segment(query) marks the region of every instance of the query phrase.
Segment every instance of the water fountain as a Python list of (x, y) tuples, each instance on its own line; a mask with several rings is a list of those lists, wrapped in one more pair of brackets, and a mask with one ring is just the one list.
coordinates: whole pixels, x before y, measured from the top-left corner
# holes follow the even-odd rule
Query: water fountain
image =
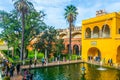
[(100, 67), (96, 69), (99, 70), (108, 70), (106, 68), (102, 67), (102, 63), (103, 64), (101, 60), (100, 63)]

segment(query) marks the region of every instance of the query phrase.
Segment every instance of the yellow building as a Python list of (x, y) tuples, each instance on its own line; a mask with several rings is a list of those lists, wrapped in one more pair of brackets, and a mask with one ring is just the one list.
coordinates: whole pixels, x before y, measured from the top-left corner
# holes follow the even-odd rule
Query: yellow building
[(82, 21), (82, 58), (87, 61), (90, 60), (92, 60), (96, 58), (101, 60), (105, 60), (105, 62), (108, 62), (109, 59), (112, 59), (113, 61), (113, 63), (120, 63), (120, 13), (115, 12), (111, 13), (107, 13), (102, 10), (96, 12), (96, 17), (88, 19)]

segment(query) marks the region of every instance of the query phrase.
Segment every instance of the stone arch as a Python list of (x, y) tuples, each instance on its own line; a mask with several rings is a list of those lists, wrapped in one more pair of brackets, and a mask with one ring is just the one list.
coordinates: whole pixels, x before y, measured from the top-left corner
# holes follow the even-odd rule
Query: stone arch
[(66, 38), (66, 34), (62, 33), (64, 34), (60, 34), (59, 36), (61, 40), (62, 39)]
[(79, 47), (76, 43), (73, 47), (73, 54), (79, 55), (79, 50), (80, 52)]
[(72, 38), (81, 38), (81, 33), (79, 32), (74, 32), (76, 33), (72, 33)]
[(102, 37), (106, 37), (104, 38), (110, 37), (110, 29), (109, 25), (105, 24), (104, 26), (103, 24), (102, 31)]
[(98, 38), (99, 36), (99, 31), (100, 31), (98, 26), (95, 26), (93, 29), (93, 38)]
[(91, 60), (100, 61), (101, 59), (101, 53), (99, 49), (95, 47), (93, 47), (89, 49), (87, 54), (88, 56), (88, 61)]
[(88, 28), (86, 28), (85, 33), (85, 38), (91, 38), (91, 30), (88, 26)]
[(117, 51), (116, 59), (116, 63), (120, 63), (120, 46), (118, 46)]

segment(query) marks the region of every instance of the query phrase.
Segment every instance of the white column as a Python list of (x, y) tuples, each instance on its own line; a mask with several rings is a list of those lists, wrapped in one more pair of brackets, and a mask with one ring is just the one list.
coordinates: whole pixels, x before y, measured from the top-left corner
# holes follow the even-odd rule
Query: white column
[(102, 38), (102, 30), (100, 30), (99, 33), (99, 38)]
[(93, 31), (91, 31), (91, 38), (93, 38)]
[(45, 59), (47, 59), (47, 49), (45, 49)]

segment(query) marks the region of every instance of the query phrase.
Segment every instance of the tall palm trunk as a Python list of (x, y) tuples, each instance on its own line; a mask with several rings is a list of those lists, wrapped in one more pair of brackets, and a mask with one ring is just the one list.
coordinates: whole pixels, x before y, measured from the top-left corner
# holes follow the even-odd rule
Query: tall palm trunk
[(21, 44), (22, 42), (21, 47), (21, 60), (23, 60), (24, 47), (24, 34), (25, 22), (25, 15), (23, 11), (22, 13), (22, 37)]
[[(72, 52), (71, 47), (71, 32), (72, 28), (71, 30), (72, 25), (71, 21), (69, 25), (70, 26), (69, 33), (69, 55), (71, 55), (71, 50)], [(69, 57), (70, 59), (70, 56)]]

